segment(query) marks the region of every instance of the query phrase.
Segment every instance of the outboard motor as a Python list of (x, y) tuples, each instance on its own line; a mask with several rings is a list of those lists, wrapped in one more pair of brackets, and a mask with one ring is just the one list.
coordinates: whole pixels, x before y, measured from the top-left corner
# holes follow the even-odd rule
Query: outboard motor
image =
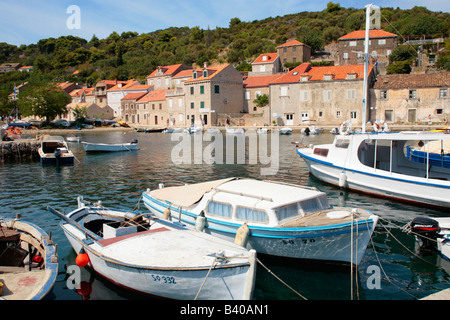
[(439, 236), (440, 228), (439, 223), (435, 220), (428, 218), (418, 217), (413, 219), (411, 223), (411, 231), (418, 237), (421, 242), (421, 251), (429, 252), (433, 251), (436, 247), (437, 242), (436, 241)]
[(139, 142), (137, 141), (139, 140), (135, 139), (131, 141), (131, 144), (136, 144)]

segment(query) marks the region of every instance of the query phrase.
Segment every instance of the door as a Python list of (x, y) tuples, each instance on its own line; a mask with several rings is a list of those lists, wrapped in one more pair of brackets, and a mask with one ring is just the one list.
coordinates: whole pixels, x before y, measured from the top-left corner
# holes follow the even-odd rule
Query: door
[(154, 116), (155, 121), (155, 125), (158, 125), (158, 116)]
[(286, 114), (286, 125), (293, 125), (294, 121), (293, 120), (293, 116), (295, 115), (291, 114)]
[(409, 109), (408, 112), (408, 122), (412, 123), (416, 121), (416, 109)]

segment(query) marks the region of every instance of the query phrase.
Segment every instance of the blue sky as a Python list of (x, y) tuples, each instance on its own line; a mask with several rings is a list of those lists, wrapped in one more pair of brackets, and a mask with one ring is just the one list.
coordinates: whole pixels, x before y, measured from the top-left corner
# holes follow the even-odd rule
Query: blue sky
[[(105, 38), (114, 31), (120, 34), (125, 31), (134, 31), (140, 33), (146, 33), (170, 27), (193, 27), (198, 26), (203, 29), (229, 26), (230, 19), (237, 17), (243, 21), (261, 20), (267, 18), (308, 11), (322, 12), (330, 0), (221, 0), (137, 0), (131, 1), (119, 0), (84, 0), (80, 1), (74, 0), (24, 0), (20, 1), (0, 0), (0, 42), (5, 42), (16, 45), (37, 43), (41, 39), (66, 35), (74, 35), (90, 40), (94, 34), (101, 39)], [(415, 6), (424, 6), (433, 11), (450, 12), (450, 0), (380, 0), (372, 3), (381, 7), (398, 7), (402, 9), (409, 9)], [(67, 9), (73, 4), (80, 8), (80, 29), (68, 29), (67, 20), (72, 16), (72, 12), (67, 13)], [(333, 1), (343, 7), (363, 8), (367, 3), (355, 0)]]

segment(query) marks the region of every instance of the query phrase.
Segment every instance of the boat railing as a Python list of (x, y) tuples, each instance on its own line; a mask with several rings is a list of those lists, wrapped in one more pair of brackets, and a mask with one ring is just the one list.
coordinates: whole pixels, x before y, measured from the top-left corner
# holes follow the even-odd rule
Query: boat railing
[(217, 187), (213, 189), (213, 190), (217, 192), (221, 192), (233, 194), (248, 197), (255, 198), (260, 200), (264, 200), (268, 201), (273, 202), (273, 199), (269, 197), (267, 197), (246, 193), (235, 191), (222, 189)]

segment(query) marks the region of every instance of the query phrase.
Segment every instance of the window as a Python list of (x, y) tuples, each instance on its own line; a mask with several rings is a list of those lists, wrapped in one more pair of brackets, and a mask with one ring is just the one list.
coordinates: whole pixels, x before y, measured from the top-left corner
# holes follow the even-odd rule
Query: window
[(214, 92), (215, 94), (219, 94), (220, 92), (220, 86), (219, 85), (215, 85), (214, 88)]
[(357, 41), (350, 41), (349, 44), (350, 47), (354, 47), (357, 46)]
[(204, 94), (204, 85), (201, 85), (200, 88), (200, 94)]
[(412, 89), (414, 90), (409, 90), (409, 99), (415, 99), (417, 98), (416, 91), (417, 90)]
[(205, 104), (202, 100), (200, 103), (200, 108), (204, 108)]
[(197, 79), (197, 73), (195, 70), (193, 73), (193, 79)]
[(245, 100), (250, 100), (250, 92), (246, 91), (245, 94)]
[(242, 220), (255, 222), (266, 223), (268, 222), (268, 218), (266, 213), (262, 210), (259, 210), (254, 208), (240, 207), (238, 205), (236, 212), (236, 218)]
[(231, 218), (232, 208), (232, 206), (228, 204), (214, 201), (210, 201), (208, 204), (207, 210), (209, 214), (218, 216), (226, 218)]
[(385, 45), (386, 44), (386, 40), (384, 39), (379, 39), (378, 41), (378, 45)]
[(444, 99), (448, 97), (448, 90), (446, 89), (440, 89), (439, 94), (439, 98)]
[(203, 77), (206, 78), (208, 77), (208, 72), (205, 68), (205, 70), (203, 70)]
[(387, 100), (387, 90), (381, 90), (380, 93), (380, 100)]
[(354, 100), (356, 97), (356, 90), (354, 89), (348, 89), (347, 92), (347, 99), (350, 100)]
[(323, 93), (323, 100), (326, 101), (331, 101), (332, 95), (332, 91), (330, 90), (324, 90)]
[(173, 106), (173, 102), (171, 98), (169, 101), (169, 108), (172, 108)]
[(305, 90), (301, 90), (300, 93), (300, 101), (309, 101), (309, 92)]
[(194, 102), (191, 102), (190, 106), (192, 110), (193, 108), (194, 110)]
[(159, 109), (162, 110), (162, 103), (159, 104)]
[(319, 205), (319, 204), (315, 198), (311, 199), (301, 202), (300, 205), (304, 213), (311, 213), (321, 209)]
[(339, 111), (336, 112), (336, 117), (339, 118), (340, 118), (341, 114), (341, 112)]
[(190, 87), (190, 94), (193, 95), (194, 93), (194, 87)]
[(356, 119), (357, 117), (357, 112), (355, 111), (351, 111), (350, 114), (350, 118), (352, 119)]
[(349, 54), (345, 52), (344, 54), (343, 52), (343, 59), (345, 60), (349, 59), (348, 55)]
[(280, 96), (284, 97), (287, 96), (288, 96), (288, 87), (284, 86), (280, 88), (281, 94), (280, 92)]
[(179, 98), (178, 102), (180, 109), (183, 105), (183, 99)]
[(296, 216), (300, 213), (298, 213), (298, 208), (297, 204), (294, 204), (292, 205), (277, 209), (275, 209), (275, 213), (277, 218), (279, 222), (285, 219)]
[(255, 98), (259, 98), (257, 97), (261, 96), (261, 92), (260, 91), (256, 91), (255, 94)]
[(385, 113), (385, 121), (389, 123), (395, 122), (394, 121), (394, 116), (393, 118), (394, 113), (393, 110), (385, 110), (384, 115)]

